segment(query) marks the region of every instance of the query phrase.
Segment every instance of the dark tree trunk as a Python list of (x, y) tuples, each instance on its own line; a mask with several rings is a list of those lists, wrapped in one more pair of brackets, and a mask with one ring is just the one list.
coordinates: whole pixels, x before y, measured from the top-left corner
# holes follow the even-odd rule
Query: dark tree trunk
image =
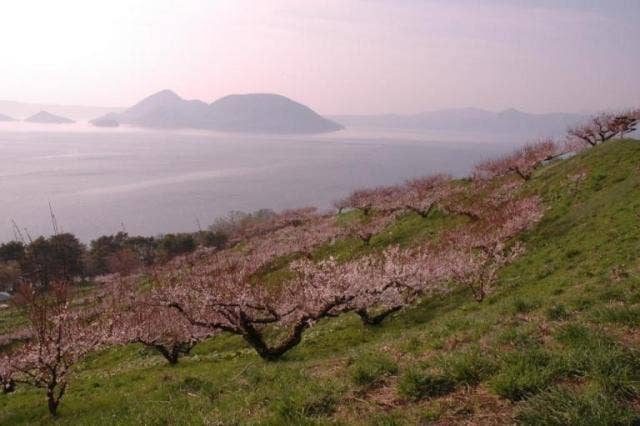
[(241, 311), (236, 319), (238, 324), (230, 325), (224, 325), (217, 323), (208, 323), (195, 320), (187, 315), (180, 305), (173, 303), (170, 306), (175, 308), (184, 315), (194, 325), (222, 330), (239, 335), (266, 361), (274, 361), (293, 348), (301, 342), (304, 331), (312, 325), (312, 321), (320, 318), (333, 316), (331, 313), (334, 308), (340, 304), (350, 301), (353, 297), (343, 297), (326, 304), (320, 311), (312, 315), (306, 315), (298, 319), (293, 328), (287, 337), (274, 346), (268, 344), (264, 336), (260, 330), (256, 328), (255, 324), (263, 325), (269, 323), (274, 323), (281, 318), (276, 316), (271, 320), (257, 320), (253, 319), (247, 314)]
[(178, 364), (179, 359), (181, 355), (188, 355), (195, 344), (177, 344), (169, 348), (164, 347), (166, 346), (153, 344), (151, 345), (147, 345), (152, 347), (158, 351), (167, 361), (170, 365), (174, 365)]
[(523, 173), (519, 168), (515, 168), (514, 170), (519, 177), (526, 181), (530, 180), (531, 175), (529, 174)]
[(55, 398), (49, 397), (48, 400), (48, 409), (51, 415), (55, 417), (56, 416), (57, 416), (58, 401), (55, 400)]
[(431, 205), (425, 210), (410, 206), (406, 206), (407, 209), (417, 214), (423, 218), (427, 218), (432, 210), (433, 209), (433, 205)]
[(7, 394), (11, 393), (15, 391), (15, 383), (13, 380), (9, 380), (9, 381), (5, 383), (4, 382), (2, 387), (3, 393)]
[(170, 351), (163, 347), (157, 346), (159, 347), (155, 347), (158, 352), (165, 358), (170, 365), (176, 365), (178, 362), (179, 358), (179, 354), (174, 350)]
[(263, 335), (249, 322), (245, 320), (243, 326), (243, 331), (242, 336), (247, 343), (255, 349), (259, 356), (268, 361), (274, 361), (278, 359), (285, 353), (290, 350), (301, 342), (303, 333), (309, 326), (309, 321), (305, 319), (295, 324), (293, 329), (286, 338), (275, 346), (269, 346), (266, 342)]
[(481, 286), (477, 288), (472, 285), (469, 286), (473, 294), (474, 298), (477, 302), (481, 302), (484, 300), (485, 296), (485, 292), (483, 286)]
[(476, 222), (480, 220), (481, 219), (479, 215), (475, 213), (473, 213), (469, 211), (454, 211), (454, 213), (460, 215), (468, 217), (471, 221)]
[(58, 401), (55, 400), (55, 398), (48, 398), (48, 408), (51, 415), (55, 417), (56, 416), (57, 416)]
[(370, 243), (370, 241), (373, 236), (374, 235), (367, 235), (365, 236), (361, 236), (360, 238), (363, 243), (368, 246)]
[(584, 142), (591, 146), (596, 146), (598, 143), (598, 141), (594, 139), (584, 136), (577, 135), (573, 135), (575, 136), (582, 140)]
[(365, 309), (360, 309), (356, 311), (356, 314), (359, 315), (364, 324), (370, 326), (374, 326), (378, 325), (386, 318), (391, 314), (400, 310), (403, 306), (394, 306), (376, 314), (371, 314)]
[(56, 384), (47, 386), (47, 401), (49, 413), (53, 416), (57, 416), (57, 411), (59, 404), (60, 400), (64, 393), (64, 388), (59, 389), (58, 395), (56, 397)]

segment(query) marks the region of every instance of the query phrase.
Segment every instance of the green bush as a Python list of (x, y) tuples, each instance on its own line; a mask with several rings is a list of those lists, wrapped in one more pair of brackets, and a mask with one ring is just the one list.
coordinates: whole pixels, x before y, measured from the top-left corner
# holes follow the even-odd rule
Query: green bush
[(413, 400), (417, 400), (428, 397), (435, 397), (445, 395), (455, 390), (455, 382), (447, 376), (429, 373), (420, 371), (412, 367), (402, 375), (398, 384), (398, 393), (404, 397)]
[(170, 258), (191, 252), (196, 249), (196, 241), (192, 234), (165, 234), (159, 241), (159, 246), (166, 257)]
[(228, 235), (220, 231), (201, 231), (196, 234), (197, 239), (198, 243), (206, 247), (223, 248), (229, 239)]
[(61, 281), (72, 282), (74, 278), (83, 276), (86, 270), (84, 260), (86, 248), (73, 234), (63, 233), (47, 237), (40, 237), (30, 242), (26, 249), (24, 256), (20, 262), (22, 271), (26, 279), (35, 285), (47, 289), (52, 282)]
[(17, 241), (10, 241), (6, 243), (0, 244), (0, 262), (5, 262), (14, 261), (19, 262), (24, 259), (26, 252), (26, 248), (24, 243)]

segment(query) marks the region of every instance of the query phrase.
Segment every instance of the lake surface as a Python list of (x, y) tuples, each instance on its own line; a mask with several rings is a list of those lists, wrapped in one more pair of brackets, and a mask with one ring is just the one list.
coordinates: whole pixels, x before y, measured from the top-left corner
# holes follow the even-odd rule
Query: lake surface
[(191, 131), (175, 131), (165, 132), (127, 128), (100, 129), (82, 125), (35, 125), (24, 123), (0, 123), (0, 242), (14, 239), (12, 220), (34, 237), (52, 233), (49, 209), (50, 202), (60, 226), (65, 232), (73, 232), (85, 242), (100, 235), (125, 230), (131, 234), (150, 235), (172, 232), (198, 230), (198, 221), (203, 228), (232, 210), (252, 211), (261, 208), (282, 209), (313, 205), (328, 210), (333, 201), (348, 194), (353, 189), (401, 182), (405, 179), (436, 172), (446, 172), (458, 176), (466, 175), (477, 161), (512, 149), (523, 141), (507, 136), (453, 134), (384, 132), (354, 129), (318, 136), (253, 136)]

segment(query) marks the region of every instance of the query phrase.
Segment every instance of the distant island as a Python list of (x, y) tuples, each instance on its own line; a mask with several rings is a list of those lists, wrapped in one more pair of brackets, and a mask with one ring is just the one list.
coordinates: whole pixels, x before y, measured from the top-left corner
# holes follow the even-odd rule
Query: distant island
[(306, 134), (330, 132), (344, 129), (342, 125), (321, 116), (308, 107), (283, 96), (274, 94), (251, 94), (226, 96), (210, 104), (197, 100), (186, 100), (169, 90), (164, 90), (148, 97), (121, 113), (111, 113), (91, 121), (95, 126), (109, 124), (113, 127), (116, 123), (153, 128), (190, 128), (245, 133), (288, 134)]
[(94, 119), (90, 121), (91, 124), (97, 127), (118, 127), (119, 123), (113, 115), (112, 113), (111, 113), (104, 116)]
[(61, 124), (74, 123), (74, 121), (70, 119), (60, 116), (55, 115), (45, 111), (41, 111), (36, 114), (24, 120), (27, 122), (33, 123), (56, 124)]
[(49, 103), (32, 103), (7, 100), (0, 100), (0, 112), (16, 119), (23, 119), (31, 116), (41, 111), (46, 111), (53, 114), (69, 118), (77, 122), (85, 122), (93, 118), (101, 116), (111, 112), (122, 112), (124, 108), (79, 105), (68, 105)]
[(17, 120), (11, 117), (6, 115), (0, 114), (0, 122), (15, 121)]

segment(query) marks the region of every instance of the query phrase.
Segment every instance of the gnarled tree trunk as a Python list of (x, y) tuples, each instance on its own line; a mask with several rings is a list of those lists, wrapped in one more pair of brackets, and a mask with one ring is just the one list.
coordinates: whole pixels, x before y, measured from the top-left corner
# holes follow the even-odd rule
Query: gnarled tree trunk
[(375, 314), (372, 314), (365, 309), (359, 309), (355, 311), (365, 325), (372, 326), (378, 325), (386, 318), (393, 313), (399, 311), (403, 307), (398, 305), (398, 306), (391, 307), (384, 310)]

